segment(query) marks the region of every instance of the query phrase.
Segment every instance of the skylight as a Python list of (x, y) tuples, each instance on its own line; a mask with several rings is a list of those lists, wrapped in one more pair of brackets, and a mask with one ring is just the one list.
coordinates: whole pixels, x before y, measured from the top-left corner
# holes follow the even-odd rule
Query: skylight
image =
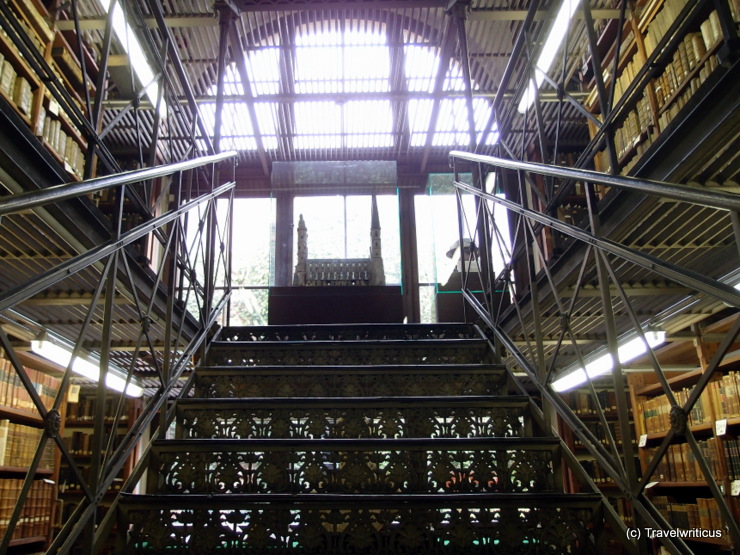
[[(258, 129), (254, 127), (242, 95), (241, 79), (233, 65), (227, 69), (221, 135), (221, 148), (257, 149), (256, 134), (262, 135), (264, 149), (278, 149), (280, 133), (290, 136), (294, 150), (353, 148), (393, 148), (396, 140), (394, 133), (394, 101), (384, 96), (391, 91), (391, 52), (383, 23), (356, 20), (339, 22), (331, 20), (302, 25), (295, 29), (292, 87), (281, 83), (281, 57), (291, 50), (278, 45), (279, 37), (272, 37), (270, 44), (258, 45), (247, 52), (247, 66)], [(411, 148), (426, 146), (434, 102), (432, 98), (440, 59), (438, 47), (424, 45), (419, 38), (406, 36), (413, 44), (406, 44), (403, 49), (405, 86), (410, 96), (406, 105)], [(464, 84), (461, 67), (453, 61), (442, 88), (456, 96), (442, 100), (432, 142), (434, 147), (467, 147), (469, 143), (467, 106), (463, 96)], [(474, 102), (476, 129), (479, 139), (490, 112), (490, 101), (476, 98)], [(215, 101), (200, 105), (210, 127), (215, 124)], [(275, 98), (289, 90), (295, 97)], [(492, 133), (487, 144), (494, 144), (498, 136)], [(217, 86), (213, 85), (210, 92), (215, 97)]]

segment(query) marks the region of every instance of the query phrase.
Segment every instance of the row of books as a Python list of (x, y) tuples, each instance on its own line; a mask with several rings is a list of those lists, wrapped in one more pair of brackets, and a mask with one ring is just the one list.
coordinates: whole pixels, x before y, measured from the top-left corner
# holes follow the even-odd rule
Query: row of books
[[(583, 218), (587, 213), (587, 207), (577, 204), (566, 203), (557, 207), (558, 219), (570, 225), (579, 225)], [(592, 414), (587, 411), (582, 414)]]
[[(55, 485), (53, 481), (44, 479), (34, 481), (24, 505), (19, 519), (14, 530), (13, 539), (27, 538), (47, 536), (50, 532), (51, 518), (55, 496)], [(5, 534), (12, 514), (19, 499), (24, 480), (20, 479), (0, 479), (0, 537)]]
[[(0, 405), (30, 412), (36, 412), (36, 408), (10, 361), (0, 357)], [(59, 379), (31, 368), (23, 367), (34, 386), (44, 405), (48, 409), (52, 408), (61, 383)]]
[[(69, 467), (64, 466), (60, 469), (59, 484), (59, 493), (75, 494), (83, 491), (79, 480)], [(120, 491), (124, 483), (124, 478), (121, 476), (117, 476), (112, 483), (109, 491)], [(80, 467), (80, 472), (85, 483), (89, 485), (90, 466)]]
[[(44, 433), (43, 429), (30, 427), (3, 419), (0, 423), (0, 467), (29, 467), (34, 459), (40, 439)], [(55, 461), (55, 449), (53, 441), (47, 440), (39, 466), (42, 469), (53, 469)]]
[[(709, 383), (702, 393), (689, 414), (689, 425), (699, 425), (713, 422), (719, 419), (740, 416), (740, 399), (738, 383), (740, 379), (740, 373), (733, 371)], [(671, 406), (665, 394), (654, 397), (640, 400), (640, 409), (643, 421), (645, 433), (658, 433), (670, 429), (670, 414)], [(683, 406), (691, 395), (691, 389), (685, 388), (674, 393), (677, 403)]]
[[(14, 2), (8, 2), (9, 7), (16, 17), (17, 22), (22, 28), (24, 33), (36, 49), (41, 55), (44, 55), (46, 48), (46, 44), (43, 39), (32, 29), (19, 9), (20, 6), (16, 6)], [(35, 12), (35, 22), (44, 21), (40, 14), (36, 11), (31, 2), (21, 2), (23, 9)], [(46, 30), (45, 34), (50, 34), (51, 32), (45, 22)]]
[[(92, 444), (93, 434), (79, 431), (74, 431), (71, 435), (66, 438), (67, 446), (71, 454), (88, 456), (93, 454)], [(114, 447), (119, 445), (125, 434), (121, 433), (116, 435), (116, 439)], [(107, 446), (108, 437), (107, 436), (104, 440)]]
[[(67, 403), (67, 410), (66, 415), (68, 421), (85, 422), (90, 422), (94, 421), (97, 407), (97, 399), (94, 397), (81, 397), (78, 403)], [(112, 422), (115, 418), (119, 398), (107, 397), (105, 401), (105, 421)], [(121, 423), (128, 421), (128, 415), (125, 409), (120, 418)]]
[(697, 498), (695, 503), (677, 503), (673, 498), (666, 496), (656, 496), (652, 498), (652, 502), (667, 521), (675, 528), (686, 530), (697, 530), (720, 531), (724, 530), (724, 519), (720, 516), (718, 505), (714, 498)]
[[(695, 454), (688, 443), (671, 445), (659, 463), (651, 479), (655, 481), (692, 482), (705, 481), (705, 477), (696, 458)], [(719, 441), (715, 438), (697, 442), (702, 454), (710, 468), (713, 476), (716, 480), (721, 480), (725, 473), (723, 469), (724, 451)], [(652, 460), (657, 450), (657, 447), (646, 449), (648, 460)]]
[(679, 16), (681, 12), (688, 2), (688, 0), (665, 0), (661, 9), (649, 24), (648, 28), (644, 36), (644, 44), (647, 55), (650, 56), (669, 29)]
[(638, 51), (632, 58), (622, 71), (620, 75), (615, 82), (614, 87), (614, 103), (616, 104), (633, 81), (641, 70), (645, 63), (645, 60), (641, 52)]
[[(600, 422), (591, 422), (587, 424), (588, 428), (602, 445), (608, 445), (611, 443), (610, 439), (610, 435), (616, 445), (623, 445), (624, 441), (621, 429), (617, 422), (608, 422), (608, 432)], [(583, 442), (579, 439), (575, 437), (574, 444), (577, 446), (582, 446)]]
[(621, 520), (628, 526), (632, 524), (633, 520), (632, 513), (630, 509), (629, 501), (627, 499), (620, 497), (610, 498), (609, 500), (617, 512)]
[[(64, 130), (58, 114), (48, 113), (42, 106), (38, 115), (33, 117), (37, 120), (32, 125), (37, 136), (42, 137), (50, 149), (54, 151), (65, 162), (65, 169), (78, 176), (82, 176), (85, 160), (84, 151), (76, 139)], [(32, 84), (18, 72), (11, 59), (6, 59), (0, 52), (0, 89), (13, 103), (17, 110), (28, 117), (32, 117), (34, 93)], [(52, 62), (51, 69), (58, 75), (58, 70)], [(33, 38), (37, 36), (29, 31), (29, 36)], [(19, 17), (21, 24), (26, 23)], [(6, 39), (10, 44), (10, 38)]]
[(572, 394), (571, 401), (571, 407), (576, 415), (581, 416), (598, 415), (598, 406), (600, 406), (605, 415), (616, 414), (617, 408), (616, 393), (612, 390), (597, 390), (595, 398), (589, 391), (578, 391)]
[(617, 128), (614, 136), (615, 148), (618, 158), (621, 158), (641, 140), (643, 132), (647, 132), (649, 128), (653, 125), (653, 120), (651, 108), (648, 97), (644, 94), (635, 108), (629, 112), (621, 127)]
[(613, 485), (614, 481), (604, 470), (598, 463), (597, 461), (591, 460), (581, 460), (580, 463), (583, 468), (591, 477), (595, 484), (600, 485)]
[[(85, 154), (82, 148), (72, 135), (68, 134), (63, 128), (61, 119), (54, 117), (42, 107), (40, 111), (39, 121), (40, 135), (49, 147), (54, 150), (57, 154), (68, 166), (67, 170), (81, 177), (84, 170), (85, 158)], [(40, 125), (43, 120), (43, 126)]]
[(728, 478), (731, 480), (740, 480), (740, 441), (737, 439), (729, 439), (725, 441), (724, 446), (728, 470)]
[(662, 112), (659, 118), (659, 125), (661, 130), (665, 130), (668, 125), (678, 114), (683, 108), (692, 96), (697, 92), (699, 88), (706, 80), (717, 68), (719, 64), (718, 59), (716, 55), (712, 55), (706, 61), (696, 76), (688, 84), (681, 95), (672, 102), (668, 108), (662, 108)]
[(33, 99), (33, 93), (31, 83), (21, 75), (18, 75), (12, 61), (6, 58), (0, 52), (0, 91), (12, 100), (18, 110), (24, 114), (30, 117)]
[[(694, 68), (700, 63), (702, 59), (715, 43), (721, 40), (721, 34), (715, 38), (711, 37), (707, 38), (701, 33), (694, 32), (686, 35), (674, 53), (672, 61), (655, 81), (656, 99), (659, 107), (663, 106), (668, 98), (681, 86)], [(706, 40), (712, 41), (707, 45)]]

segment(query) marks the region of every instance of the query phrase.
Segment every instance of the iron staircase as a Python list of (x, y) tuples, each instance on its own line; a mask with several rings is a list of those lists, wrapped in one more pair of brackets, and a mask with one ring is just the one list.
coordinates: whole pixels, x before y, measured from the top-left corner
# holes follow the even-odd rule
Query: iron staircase
[(563, 493), (559, 439), (548, 435), (531, 415), (529, 398), (510, 394), (505, 368), (492, 362), (488, 340), (471, 324), (427, 325), (301, 326), (223, 329), (194, 376), (192, 394), (177, 401), (175, 437), (154, 442), (150, 456), (151, 492), (144, 495), (123, 494), (119, 506), (119, 553), (587, 553), (599, 548), (603, 518), (600, 495)]

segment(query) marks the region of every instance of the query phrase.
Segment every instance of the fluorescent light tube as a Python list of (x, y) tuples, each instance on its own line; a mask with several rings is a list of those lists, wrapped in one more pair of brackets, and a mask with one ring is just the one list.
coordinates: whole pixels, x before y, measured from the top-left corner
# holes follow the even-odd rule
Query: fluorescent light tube
[[(70, 350), (65, 347), (51, 341), (47, 338), (42, 338), (31, 342), (31, 348), (33, 352), (65, 368), (69, 366), (72, 354)], [(120, 369), (111, 366), (106, 376), (106, 386), (118, 392), (123, 392), (130, 397), (142, 397), (143, 389), (132, 380), (126, 387), (125, 373)], [(71, 367), (72, 371), (84, 377), (97, 382), (100, 376), (99, 365), (81, 357), (75, 357)]]
[[(586, 364), (585, 368), (577, 368), (567, 372), (561, 377), (552, 383), (552, 389), (557, 392), (564, 392), (586, 383), (587, 379), (602, 376), (613, 369), (613, 360), (610, 353), (606, 353)], [(618, 357), (621, 364), (626, 363), (646, 353), (648, 349), (641, 337), (637, 336), (626, 341), (618, 347)], [(644, 334), (650, 349), (665, 343), (666, 331), (648, 331)]]
[[(153, 82), (155, 75), (133, 30), (126, 20), (121, 4), (122, 0), (118, 0), (115, 5), (112, 16), (112, 24), (115, 34), (129, 57), (129, 61), (135, 74), (143, 86), (148, 86), (145, 93), (152, 105), (156, 110), (159, 93), (159, 82)], [(163, 98), (159, 107), (159, 114), (161, 118), (167, 118), (167, 107)], [(110, 5), (113, 0), (98, 0), (101, 6), (108, 14)]]
[(535, 101), (535, 88), (539, 88), (544, 80), (544, 75), (549, 72), (556, 56), (567, 34), (570, 22), (578, 7), (580, 0), (564, 0), (558, 12), (551, 28), (548, 36), (541, 50), (535, 69), (535, 79), (529, 79), (529, 85), (522, 98), (518, 106), (518, 111), (523, 114), (527, 109)]

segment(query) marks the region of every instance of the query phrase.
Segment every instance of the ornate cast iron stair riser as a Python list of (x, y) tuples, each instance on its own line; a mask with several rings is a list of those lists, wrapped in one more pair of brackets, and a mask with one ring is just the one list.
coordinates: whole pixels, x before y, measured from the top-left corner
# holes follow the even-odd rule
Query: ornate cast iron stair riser
[(198, 440), (173, 441), (156, 444), (153, 457), (160, 480), (160, 493), (381, 493), (392, 494), (472, 492), (555, 492), (554, 474), (560, 459), (558, 440), (550, 438), (537, 441), (519, 438), (500, 440), (463, 439), (415, 440), (324, 440), (317, 452), (315, 440), (219, 440), (206, 443)]
[(599, 554), (598, 539), (594, 533), (602, 518), (599, 496), (583, 495), (577, 499), (556, 493), (550, 496), (522, 494), (465, 494), (446, 497), (440, 500), (438, 496), (408, 496), (402, 501), (389, 502), (379, 496), (332, 496), (270, 495), (269, 502), (261, 496), (228, 496), (222, 501), (210, 496), (147, 496), (124, 504), (124, 515), (134, 526), (127, 552), (154, 554), (183, 553), (224, 553), (235, 555), (242, 553), (315, 554), (477, 554)]
[(243, 367), (206, 367), (199, 370), (195, 377), (195, 397), (208, 398), (279, 397), (313, 396), (318, 397), (354, 397), (463, 395), (500, 395), (506, 393), (507, 375), (501, 367), (489, 365), (459, 365), (398, 365), (391, 367), (375, 366), (287, 367), (251, 367), (247, 369)]
[(353, 554), (599, 553), (603, 513), (599, 495), (563, 495), (560, 444), (533, 424), (527, 397), (509, 395), (505, 368), (494, 365), (488, 344), (472, 325), (449, 325), (287, 326), (264, 328), (224, 328), (210, 348), (206, 365), (197, 370), (190, 393), (176, 403), (176, 438), (154, 442), (150, 455), (150, 495), (123, 495), (119, 508), (119, 552), (149, 554), (203, 553)]
[(403, 397), (387, 400), (369, 398), (333, 399), (320, 398), (250, 399), (201, 399), (178, 402), (178, 419), (182, 424), (182, 438), (336, 438), (359, 437), (371, 438), (520, 437), (533, 434), (524, 426), (528, 420), (528, 402), (492, 398), (474, 398), (462, 401), (458, 398), (438, 397)]

